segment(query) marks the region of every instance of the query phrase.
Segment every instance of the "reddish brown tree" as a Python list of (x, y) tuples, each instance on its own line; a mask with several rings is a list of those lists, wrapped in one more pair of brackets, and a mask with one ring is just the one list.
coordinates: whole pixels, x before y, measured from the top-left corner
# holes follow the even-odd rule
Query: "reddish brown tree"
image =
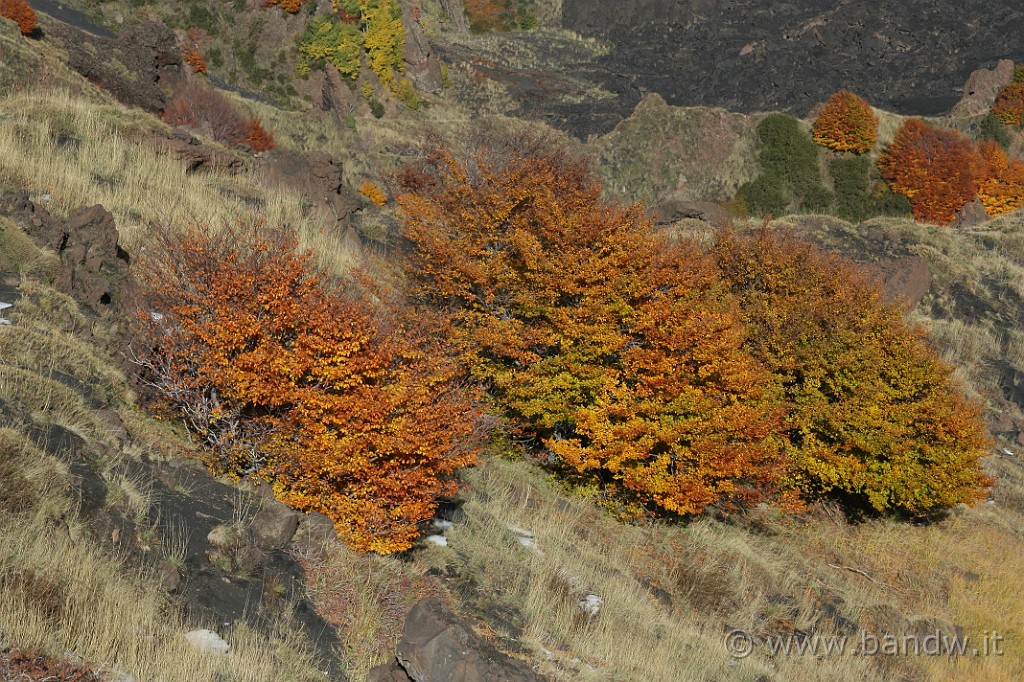
[(14, 21), (23, 35), (30, 35), (36, 31), (38, 23), (36, 14), (27, 1), (23, 0), (0, 0), (0, 16)]
[(967, 203), (976, 198), (975, 175), (979, 162), (979, 157), (971, 142), (955, 131), (929, 125), (919, 119), (908, 119), (900, 128), (893, 141), (879, 157), (877, 164), (883, 178), (887, 180), (894, 191), (909, 198), (915, 219), (945, 225), (952, 221), (957, 211)]

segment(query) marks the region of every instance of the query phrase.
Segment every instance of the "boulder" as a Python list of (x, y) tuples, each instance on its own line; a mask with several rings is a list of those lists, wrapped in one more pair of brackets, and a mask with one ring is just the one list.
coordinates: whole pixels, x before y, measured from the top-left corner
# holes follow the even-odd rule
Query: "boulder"
[(684, 219), (698, 219), (718, 227), (725, 228), (732, 227), (733, 223), (732, 218), (726, 209), (715, 203), (701, 201), (691, 202), (674, 199), (663, 203), (655, 211), (655, 221), (657, 225), (669, 225)]
[(299, 521), (299, 514), (282, 503), (271, 500), (264, 500), (259, 512), (255, 516), (250, 525), (251, 530), (259, 547), (266, 550), (282, 549), (291, 541), (298, 527)]
[(100, 205), (73, 210), (66, 220), (51, 215), (45, 207), (36, 205), (24, 190), (0, 195), (0, 213), (20, 219), (29, 235), (37, 245), (55, 252), (60, 257), (61, 267), (55, 283), (57, 287), (94, 312), (106, 312), (118, 309), (126, 282), (129, 259), (128, 255), (119, 245), (119, 235), (112, 215)]
[(313, 208), (323, 211), (340, 223), (347, 223), (350, 216), (363, 207), (363, 199), (345, 184), (343, 167), (340, 161), (322, 152), (317, 151), (305, 153), (280, 149), (275, 149), (264, 155), (260, 162), (265, 180), (270, 185), (277, 185), (291, 190), (310, 203)]
[(979, 69), (971, 73), (964, 86), (962, 99), (953, 107), (951, 115), (958, 117), (971, 117), (987, 113), (991, 108), (996, 98), (1003, 87), (1012, 81), (1014, 74), (1014, 62), (1002, 58), (993, 69)]
[(962, 229), (971, 228), (987, 222), (989, 218), (980, 199), (975, 199), (962, 207), (956, 214), (949, 226), (954, 229)]
[(183, 128), (175, 128), (170, 134), (162, 133), (152, 133), (143, 143), (158, 152), (169, 156), (182, 164), (186, 173), (193, 173), (210, 170), (216, 170), (231, 173), (239, 173), (247, 169), (246, 163), (240, 157), (214, 149), (197, 138)]
[(409, 680), (416, 682), (534, 682), (546, 679), (532, 670), (526, 663), (509, 657), (475, 634), (467, 622), (451, 612), (438, 599), (425, 599), (415, 605), (407, 618), (395, 660), (372, 670), (369, 679), (375, 682), (405, 682)]
[(168, 102), (164, 91), (180, 81), (182, 62), (173, 30), (161, 22), (152, 21), (127, 27), (117, 39), (96, 36), (65, 24), (54, 24), (55, 33), (67, 49), (69, 66), (92, 82), (100, 85), (122, 103), (152, 112), (161, 112)]

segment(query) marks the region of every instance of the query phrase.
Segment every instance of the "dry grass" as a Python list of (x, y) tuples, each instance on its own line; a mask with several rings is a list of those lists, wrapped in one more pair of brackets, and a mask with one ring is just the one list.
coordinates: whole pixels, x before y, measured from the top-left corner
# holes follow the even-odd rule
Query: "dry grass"
[(197, 223), (215, 226), (230, 222), (263, 220), (296, 227), (305, 246), (314, 250), (336, 271), (345, 271), (353, 260), (338, 237), (329, 233), (327, 216), (303, 214), (301, 198), (283, 189), (267, 189), (256, 172), (187, 174), (182, 165), (145, 141), (151, 132), (163, 126), (150, 116), (112, 104), (93, 104), (65, 91), (43, 92), (36, 94), (10, 96), (0, 101), (0, 188), (26, 188), (58, 214), (99, 202), (115, 215), (122, 243), (131, 252), (144, 246), (151, 224)]

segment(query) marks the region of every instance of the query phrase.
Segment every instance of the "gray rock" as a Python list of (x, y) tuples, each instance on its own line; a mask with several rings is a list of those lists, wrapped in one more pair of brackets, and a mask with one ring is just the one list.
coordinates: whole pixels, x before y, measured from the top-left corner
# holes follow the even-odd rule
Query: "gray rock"
[(204, 653), (217, 654), (227, 654), (230, 650), (230, 645), (216, 633), (208, 629), (198, 629), (186, 633), (185, 637), (190, 644), (196, 649)]
[(964, 86), (962, 99), (953, 107), (951, 115), (959, 117), (969, 117), (983, 114), (989, 111), (1002, 88), (1012, 81), (1014, 73), (1014, 62), (1002, 58), (993, 69), (979, 69), (971, 73)]
[(181, 582), (181, 575), (176, 565), (167, 560), (161, 560), (156, 567), (156, 571), (162, 585), (167, 592), (172, 592), (177, 589)]
[(437, 599), (425, 599), (416, 604), (407, 618), (402, 638), (398, 646), (396, 659), (398, 664), (390, 663), (372, 671), (370, 678), (376, 682), (398, 682), (403, 680), (398, 669), (404, 670), (406, 680), (417, 682), (534, 682), (546, 679), (535, 672), (525, 663), (505, 655), (474, 633), (467, 622), (451, 612)]
[(958, 211), (950, 225), (951, 228), (958, 229), (964, 229), (974, 227), (990, 220), (980, 199), (975, 199), (964, 206)]
[(300, 515), (285, 505), (273, 500), (264, 500), (263, 504), (251, 523), (251, 529), (259, 547), (266, 550), (280, 549), (286, 546), (292, 539), (298, 527)]
[(432, 55), (429, 42), (419, 24), (416, 20), (409, 2), (405, 0), (402, 4), (402, 21), (406, 36), (404, 48), (405, 72), (419, 89), (435, 93), (442, 89), (443, 83), (439, 61)]

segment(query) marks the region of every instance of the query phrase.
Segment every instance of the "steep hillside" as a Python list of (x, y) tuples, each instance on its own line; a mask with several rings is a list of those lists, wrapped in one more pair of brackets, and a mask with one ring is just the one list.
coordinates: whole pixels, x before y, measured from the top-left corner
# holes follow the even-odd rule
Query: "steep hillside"
[[(412, 551), (386, 556), (356, 554), (338, 541), (329, 518), (285, 509), (262, 484), (210, 476), (185, 428), (134, 379), (130, 275), (161, 225), (265, 222), (289, 226), (330, 273), (369, 272), (399, 250), (395, 170), (441, 143), (463, 152), (479, 140), (524, 137), (546, 110), (559, 126), (580, 111), (616, 128), (581, 145), (562, 133), (546, 138), (590, 154), (609, 195), (661, 206), (662, 228), (709, 243), (717, 220), (750, 230), (762, 225), (705, 202), (725, 202), (758, 173), (756, 126), (763, 116), (702, 107), (676, 107), (651, 94), (636, 108), (591, 66), (605, 48), (549, 26), (531, 34), (449, 34), (442, 3), (424, 2), (423, 28), (449, 63), (451, 83), (413, 109), (391, 100), (379, 119), (360, 92), (342, 84), (351, 108), (337, 107), (324, 73), (294, 85), (294, 45), (317, 2), (293, 16), (261, 3), (187, 3), (173, 18), (169, 3), (76, 2), (113, 27), (162, 16), (183, 33), (201, 22), (215, 28), (205, 51), (213, 76), (255, 93), (226, 92), (232, 106), (263, 121), (279, 148), (260, 153), (215, 141), (208, 126), (173, 129), (152, 112), (117, 101), (126, 90), (97, 84), (67, 64), (96, 66), (83, 56), (114, 44), (105, 77), (139, 80), (122, 62), (140, 54), (153, 97), (167, 97), (181, 61), (154, 68), (139, 36), (168, 35), (153, 26), (102, 44), (42, 15), (42, 38), (28, 39), (0, 19), (0, 302), (13, 304), (0, 310), (0, 672), (9, 671), (19, 651), (81, 664), (102, 680), (360, 680), (461, 679), (450, 661), (458, 660), (466, 679), (625, 681), (1021, 680), (1024, 674), (1024, 338), (1024, 216), (1019, 212), (959, 230), (917, 224), (906, 218), (876, 218), (856, 225), (825, 215), (788, 216), (771, 222), (879, 269), (889, 296), (902, 298), (985, 411), (995, 447), (983, 466), (997, 480), (987, 500), (918, 522), (883, 515), (849, 516), (832, 502), (792, 515), (764, 505), (729, 511), (716, 507), (690, 520), (619, 520), (601, 506), (604, 489), (561, 481), (533, 460), (514, 432), (497, 434), (477, 466), (462, 473), (463, 492), (443, 502)], [(843, 23), (859, 6), (848, 3), (780, 48), (765, 43), (762, 67), (790, 59), (800, 41), (849, 37)], [(887, 638), (965, 647), (960, 655), (856, 650)], [(730, 45), (744, 26), (692, 21), (685, 31)], [(778, 8), (756, 30), (799, 23), (812, 7)], [(564, 1), (565, 18), (583, 28), (605, 6)], [(772, 650), (778, 642), (845, 642), (844, 652)], [(750, 93), (800, 109), (806, 102), (788, 91), (754, 87)], [(645, 21), (664, 7), (653, 2), (630, 5), (623, 22)], [(958, 74), (938, 63), (920, 72), (935, 83)], [(901, 117), (883, 112), (883, 140), (890, 141)], [(668, 34), (622, 31), (660, 45)], [(185, 635), (209, 628), (231, 648), (228, 656), (211, 635)], [(551, 2), (540, 3), (545, 24), (558, 16)], [(725, 9), (711, 2), (698, 6), (703, 18)], [(1004, 26), (1020, 18), (1012, 6), (999, 15)], [(946, 107), (945, 101), (903, 101), (907, 106)], [(973, 132), (978, 119), (951, 122)]]

